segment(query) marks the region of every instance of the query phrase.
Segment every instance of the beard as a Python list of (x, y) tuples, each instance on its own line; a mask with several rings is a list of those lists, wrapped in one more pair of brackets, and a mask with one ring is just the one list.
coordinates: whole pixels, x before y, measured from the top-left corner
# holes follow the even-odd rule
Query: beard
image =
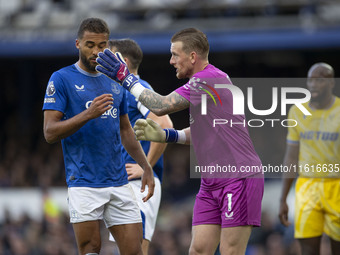
[(97, 63), (93, 63), (83, 55), (81, 55), (81, 61), (85, 67), (89, 70), (94, 72), (95, 71), (96, 71), (95, 67), (97, 66)]
[(327, 99), (327, 92), (325, 91), (319, 91), (314, 97), (312, 94), (310, 101), (314, 103), (319, 103), (325, 100), (326, 97)]

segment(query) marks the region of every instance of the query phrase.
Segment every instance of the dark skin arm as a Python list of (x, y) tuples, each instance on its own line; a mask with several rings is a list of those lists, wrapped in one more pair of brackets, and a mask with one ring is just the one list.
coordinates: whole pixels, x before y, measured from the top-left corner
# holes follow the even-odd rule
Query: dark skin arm
[[(149, 150), (147, 155), (147, 159), (151, 166), (154, 167), (157, 162), (166, 149), (167, 144), (163, 143), (160, 143), (152, 142), (151, 141)], [(151, 119), (158, 123), (162, 129), (167, 128), (173, 128), (173, 125), (171, 120), (168, 115), (166, 115), (159, 117), (154, 114), (151, 111), (147, 117)], [(143, 174), (143, 170), (141, 168), (138, 164), (128, 163), (125, 165), (129, 178), (129, 180), (133, 179), (138, 178)]]
[(134, 132), (132, 128), (127, 114), (124, 115), (120, 116), (120, 128), (121, 140), (123, 145), (125, 149), (132, 157), (141, 167), (144, 171), (142, 178), (142, 183), (141, 192), (144, 192), (146, 184), (148, 187), (148, 192), (147, 196), (143, 198), (144, 203), (153, 196), (155, 184), (154, 181), (153, 171), (151, 166), (147, 160), (144, 152), (139, 142), (135, 138)]
[[(288, 220), (288, 212), (289, 210), (287, 202), (287, 197), (293, 182), (296, 177), (296, 173), (292, 171), (293, 172), (288, 172), (283, 174), (283, 179), (281, 195), (280, 201), (279, 216), (280, 221), (283, 225), (287, 227), (291, 224)], [(284, 160), (283, 164), (286, 166), (296, 166), (296, 168), (298, 164), (299, 152), (299, 145), (295, 144), (287, 144)]]
[(61, 112), (53, 110), (44, 110), (44, 123), (43, 130), (46, 141), (51, 144), (59, 141), (73, 134), (81, 128), (85, 124), (90, 120), (98, 117), (108, 110), (112, 107), (113, 99), (111, 94), (104, 94), (95, 98), (91, 104), (89, 108), (69, 119), (61, 121), (64, 114)]

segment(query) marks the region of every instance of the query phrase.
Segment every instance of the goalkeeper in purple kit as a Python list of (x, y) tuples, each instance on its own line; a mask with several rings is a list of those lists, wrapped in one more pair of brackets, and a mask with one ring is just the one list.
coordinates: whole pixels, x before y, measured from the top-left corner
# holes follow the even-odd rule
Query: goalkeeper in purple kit
[(231, 84), (228, 75), (208, 62), (209, 45), (206, 35), (195, 28), (189, 28), (180, 31), (171, 38), (171, 55), (170, 64), (176, 68), (176, 75), (178, 79), (190, 78), (187, 83), (168, 95), (162, 96), (152, 91), (145, 89), (134, 75), (130, 74), (120, 55), (116, 53), (116, 55), (107, 49), (96, 58), (99, 65), (95, 68), (119, 83), (140, 101), (144, 105), (157, 115), (164, 115), (185, 109), (190, 107), (191, 123), (190, 127), (180, 131), (172, 129), (162, 129), (155, 123), (150, 120), (138, 120), (135, 125), (135, 131), (137, 139), (159, 142), (174, 142), (193, 145), (198, 162), (201, 166), (224, 165), (231, 165), (238, 169), (238, 173), (226, 173), (208, 176), (202, 175), (200, 190), (197, 195), (193, 212), (192, 231), (192, 239), (189, 251), (190, 254), (213, 254), (220, 243), (220, 254), (245, 254), (247, 245), (253, 226), (260, 226), (261, 218), (261, 206), (264, 184), (263, 175), (259, 173), (240, 173), (241, 166), (261, 166), (261, 162), (253, 147), (247, 128), (239, 125), (233, 129), (224, 124), (212, 129), (211, 122), (212, 118), (229, 118), (236, 122), (241, 122), (245, 119), (244, 115), (232, 115), (232, 96), (229, 90), (223, 89), (216, 89), (216, 94), (222, 102), (221, 107), (216, 107), (213, 100), (207, 100), (207, 114), (201, 115), (201, 99), (214, 84)]

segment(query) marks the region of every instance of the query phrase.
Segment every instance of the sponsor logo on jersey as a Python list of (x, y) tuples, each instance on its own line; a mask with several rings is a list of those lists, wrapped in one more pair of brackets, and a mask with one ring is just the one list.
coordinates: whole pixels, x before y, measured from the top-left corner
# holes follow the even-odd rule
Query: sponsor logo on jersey
[(76, 91), (85, 91), (84, 86), (84, 85), (79, 86), (75, 84), (74, 87), (75, 85)]
[(48, 85), (46, 90), (46, 94), (47, 96), (51, 96), (55, 94), (56, 90), (54, 84), (53, 80), (52, 82), (51, 80)]
[(56, 102), (55, 98), (45, 98), (44, 101), (44, 103), (55, 103)]
[[(106, 118), (110, 116), (113, 118), (117, 118), (118, 116), (118, 112), (117, 108), (111, 107), (112, 108), (108, 110), (102, 114), (101, 118)], [(92, 102), (93, 101), (91, 101), (87, 101), (85, 105), (85, 106), (87, 110)]]

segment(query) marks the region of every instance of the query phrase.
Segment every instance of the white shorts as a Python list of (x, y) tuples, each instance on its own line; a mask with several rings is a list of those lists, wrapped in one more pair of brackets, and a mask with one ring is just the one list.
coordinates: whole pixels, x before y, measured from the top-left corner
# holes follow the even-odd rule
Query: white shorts
[[(131, 186), (136, 196), (139, 208), (140, 208), (140, 213), (142, 217), (143, 225), (143, 239), (151, 241), (155, 228), (157, 217), (161, 199), (161, 185), (159, 179), (155, 177), (155, 187), (153, 196), (146, 202), (143, 202), (141, 199), (147, 195), (148, 186), (143, 193), (140, 192), (141, 186), (141, 180), (136, 180), (130, 181)], [(115, 241), (112, 235), (110, 234), (109, 240)]]
[(74, 187), (68, 188), (68, 200), (70, 219), (70, 223), (76, 223), (97, 220), (103, 220), (107, 228), (116, 225), (139, 223), (142, 222), (140, 211), (133, 191), (129, 183), (123, 186), (115, 187), (96, 188), (84, 187)]

